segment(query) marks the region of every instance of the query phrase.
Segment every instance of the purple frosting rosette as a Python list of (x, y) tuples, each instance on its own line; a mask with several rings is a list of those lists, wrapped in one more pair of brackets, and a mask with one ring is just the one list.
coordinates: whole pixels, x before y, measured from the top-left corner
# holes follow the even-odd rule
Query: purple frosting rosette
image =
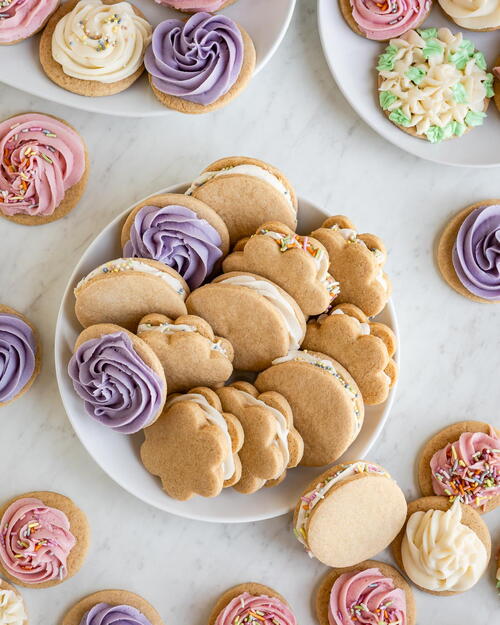
[(220, 248), (222, 241), (216, 229), (190, 209), (176, 204), (164, 207), (144, 206), (136, 214), (130, 232), (130, 238), (125, 244), (123, 250), (124, 257), (150, 258), (164, 263), (178, 272), (188, 284), (191, 290), (201, 285), (208, 275), (212, 273), (215, 264), (223, 254)]
[(74, 353), (68, 365), (68, 372), (73, 382), (74, 389), (84, 401), (87, 414), (100, 423), (116, 431), (127, 434), (138, 432), (152, 422), (160, 409), (162, 401), (163, 383), (159, 376), (143, 361), (134, 349), (130, 338), (123, 332), (115, 332), (84, 342)]
[(15, 315), (0, 312), (0, 403), (9, 401), (22, 391), (33, 375), (35, 368), (36, 341), (31, 327), (23, 320)]
[(137, 609), (128, 605), (112, 605), (105, 603), (99, 603), (89, 610), (82, 618), (80, 625), (151, 625), (150, 621)]
[(236, 82), (242, 67), (244, 55), (244, 44), (242, 35), (236, 23), (228, 17), (204, 12), (197, 12), (185, 22), (177, 19), (168, 19), (160, 23), (154, 30), (151, 44), (145, 53), (145, 66), (152, 78), (153, 85), (161, 92), (203, 105), (209, 105), (227, 93)]
[(466, 217), (459, 230), (453, 250), (452, 259), (455, 271), (459, 279), (466, 289), (473, 294), (484, 299), (493, 300), (500, 300), (500, 205), (495, 204), (477, 208)]

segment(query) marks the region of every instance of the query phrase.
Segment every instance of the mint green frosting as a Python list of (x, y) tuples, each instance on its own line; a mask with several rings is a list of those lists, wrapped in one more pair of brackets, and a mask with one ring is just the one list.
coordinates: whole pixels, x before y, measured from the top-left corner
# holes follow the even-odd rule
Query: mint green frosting
[(390, 45), (386, 47), (386, 48), (384, 53), (379, 56), (379, 61), (376, 69), (379, 71), (392, 71), (394, 68), (394, 58), (398, 51), (397, 47)]
[(411, 122), (410, 118), (406, 116), (401, 108), (398, 108), (391, 112), (389, 119), (398, 125), (405, 127), (410, 126)]
[(426, 29), (417, 29), (417, 31), (421, 37), (425, 40), (432, 38), (436, 38), (438, 33), (437, 28), (428, 28)]
[(426, 46), (422, 49), (422, 53), (425, 59), (429, 59), (432, 56), (438, 55), (442, 53), (443, 48), (440, 42), (435, 39), (426, 39)]
[(494, 96), (494, 91), (493, 84), (494, 78), (493, 74), (487, 72), (485, 80), (483, 82), (486, 92), (486, 96), (489, 98)]
[(469, 59), (473, 57), (475, 48), (473, 43), (469, 40), (463, 39), (455, 53), (451, 54), (448, 60), (456, 65), (457, 69), (462, 70), (464, 69)]
[(469, 111), (465, 117), (465, 122), (468, 126), (473, 127), (482, 125), (483, 121), (487, 114), (483, 112)]
[(426, 75), (426, 71), (424, 69), (413, 66), (411, 66), (405, 74), (414, 84), (419, 85), (423, 79)]
[(465, 88), (462, 83), (458, 83), (451, 88), (451, 90), (454, 98), (457, 103), (465, 103), (467, 99), (467, 94)]
[(425, 134), (428, 140), (432, 143), (438, 143), (442, 141), (444, 137), (444, 129), (434, 125), (429, 127)]
[(476, 64), (481, 70), (485, 71), (487, 68), (487, 63), (483, 53), (478, 51), (479, 52), (474, 53), (473, 56), (474, 59)]
[(383, 110), (386, 110), (398, 99), (396, 95), (395, 95), (389, 90), (385, 91), (381, 91), (379, 95), (379, 101), (381, 106)]

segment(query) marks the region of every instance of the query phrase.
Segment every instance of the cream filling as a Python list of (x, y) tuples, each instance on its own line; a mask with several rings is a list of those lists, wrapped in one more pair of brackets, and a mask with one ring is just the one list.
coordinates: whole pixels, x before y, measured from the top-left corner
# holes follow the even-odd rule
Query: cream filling
[(23, 625), (27, 620), (27, 615), (24, 606), (23, 600), (14, 591), (0, 588), (0, 625)]
[(187, 294), (180, 281), (169, 273), (161, 271), (148, 264), (137, 260), (120, 258), (103, 264), (99, 266), (78, 282), (75, 293), (83, 286), (98, 275), (110, 273), (117, 273), (123, 271), (135, 271), (152, 275), (160, 278), (169, 286), (185, 299)]
[[(299, 244), (283, 250), (281, 251), (285, 252), (289, 249), (301, 249), (309, 255), (314, 261), (317, 267), (320, 268), (322, 259), (324, 255), (324, 251), (320, 248), (317, 247), (318, 253), (315, 255), (310, 254), (300, 243), (297, 239), (293, 239)], [(268, 236), (279, 242), (284, 239), (289, 238), (291, 241), (293, 237), (279, 232), (267, 230), (262, 230), (257, 234), (265, 236)]]
[(246, 287), (252, 289), (265, 298), (271, 303), (280, 314), (286, 326), (289, 337), (291, 350), (298, 349), (304, 337), (304, 332), (296, 313), (293, 307), (272, 283), (262, 280), (258, 280), (252, 276), (242, 275), (222, 279), (217, 284), (231, 284)]
[(196, 403), (202, 408), (205, 413), (206, 419), (211, 423), (217, 426), (223, 433), (226, 443), (226, 455), (223, 462), (224, 481), (230, 479), (235, 474), (235, 464), (232, 449), (232, 441), (229, 433), (228, 426), (224, 418), (220, 412), (210, 405), (203, 395), (195, 393), (188, 393), (173, 398), (167, 401), (166, 408), (181, 401), (192, 401)]
[(292, 201), (291, 194), (279, 178), (267, 170), (259, 166), (251, 164), (243, 164), (232, 167), (228, 167), (218, 171), (211, 171), (205, 172), (195, 179), (189, 188), (185, 193), (187, 195), (192, 195), (194, 191), (210, 180), (217, 178), (221, 176), (238, 174), (253, 177), (263, 181), (270, 185), (285, 197), (291, 208), (296, 212), (295, 206)]
[[(137, 334), (152, 331), (168, 335), (172, 335), (178, 333), (193, 333), (200, 334), (195, 326), (184, 324), (176, 324), (162, 323), (157, 325), (147, 324), (140, 324), (138, 328)], [(210, 349), (220, 352), (227, 357), (227, 353), (223, 347), (220, 341), (211, 341)], [(202, 337), (209, 339), (207, 337)]]
[[(355, 317), (348, 315), (351, 319), (355, 320), (359, 326), (359, 330), (361, 335), (370, 335), (370, 327), (369, 323), (363, 322), (361, 322)], [(346, 314), (341, 309), (337, 309), (330, 314), (332, 315), (341, 315)], [(328, 317), (328, 315), (324, 315), (323, 319), (327, 317)], [(320, 316), (320, 323), (322, 319)]]

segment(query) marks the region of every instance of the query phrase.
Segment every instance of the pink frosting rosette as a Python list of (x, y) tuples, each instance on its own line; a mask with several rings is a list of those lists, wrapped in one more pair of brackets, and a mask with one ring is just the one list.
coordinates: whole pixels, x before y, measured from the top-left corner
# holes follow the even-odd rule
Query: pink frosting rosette
[(226, 0), (154, 0), (159, 4), (170, 7), (175, 9), (195, 12), (200, 11), (214, 12), (221, 8), (225, 4)]
[(48, 507), (40, 500), (35, 498), (22, 498), (12, 503), (6, 510), (0, 522), (0, 561), (4, 569), (13, 577), (26, 584), (37, 584), (65, 578), (67, 574), (67, 559), (71, 550), (77, 542), (70, 530), (70, 524), (68, 518), (62, 511)]
[(67, 125), (51, 117), (35, 113), (16, 116), (0, 123), (0, 211), (9, 216), (18, 214), (42, 216), (52, 215), (65, 196), (66, 191), (81, 180), (85, 170), (85, 147), (78, 133)]
[(351, 0), (352, 15), (359, 28), (367, 38), (380, 41), (398, 37), (409, 30), (416, 28), (423, 20), (430, 7), (430, 0)]
[(252, 623), (257, 622), (261, 625), (297, 625), (296, 619), (289, 607), (276, 597), (270, 597), (263, 595), (257, 596), (244, 592), (232, 600), (217, 617), (214, 625), (234, 625), (234, 623)]
[(448, 444), (434, 454), (430, 461), (433, 489), (436, 495), (448, 496), (453, 502), (457, 497), (460, 502), (476, 508), (484, 508), (491, 498), (500, 494), (500, 439), (493, 428), (489, 425), (489, 434), (478, 432), (463, 432), (457, 441)]
[(406, 610), (406, 597), (403, 590), (395, 587), (392, 578), (384, 576), (378, 568), (371, 568), (355, 573), (346, 573), (339, 576), (334, 583), (331, 591), (328, 612), (328, 618), (330, 625), (384, 625), (394, 623), (401, 625), (406, 625), (407, 621)]
[(0, 0), (0, 44), (7, 44), (16, 42), (27, 38), (39, 30), (48, 18), (55, 10), (59, 4), (59, 0)]

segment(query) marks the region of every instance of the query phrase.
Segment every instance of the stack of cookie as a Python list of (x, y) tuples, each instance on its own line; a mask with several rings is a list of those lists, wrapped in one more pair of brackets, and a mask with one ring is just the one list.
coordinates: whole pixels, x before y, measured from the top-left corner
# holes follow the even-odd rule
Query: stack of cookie
[(297, 235), (297, 197), (291, 184), (278, 169), (254, 158), (236, 157), (221, 159), (207, 167), (183, 194), (158, 194), (137, 205), (124, 220), (121, 237), (122, 257), (99, 265), (75, 285), (75, 313), (84, 330), (78, 339), (68, 370), (76, 391), (84, 401), (87, 414), (105, 426), (129, 435), (145, 429), (141, 457), (146, 470), (160, 478), (166, 493), (183, 501), (195, 494), (212, 497), (231, 486), (244, 494), (281, 483), (288, 469), (301, 465), (322, 466), (335, 462), (355, 440), (363, 424), (365, 406), (384, 402), (397, 377), (395, 335), (386, 325), (369, 320), (384, 309), (392, 288), (383, 268), (387, 254), (382, 241), (373, 235), (357, 233), (353, 224), (344, 216), (330, 217), (310, 235)]

